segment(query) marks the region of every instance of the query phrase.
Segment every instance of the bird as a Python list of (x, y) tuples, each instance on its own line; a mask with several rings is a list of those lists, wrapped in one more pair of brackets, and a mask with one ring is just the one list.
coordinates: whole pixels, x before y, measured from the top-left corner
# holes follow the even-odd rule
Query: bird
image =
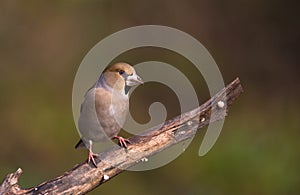
[(135, 69), (130, 64), (123, 62), (118, 63), (112, 64), (106, 67), (96, 82), (86, 93), (80, 109), (80, 114), (78, 122), (78, 127), (81, 137), (81, 138), (74, 148), (86, 148), (89, 150), (88, 163), (92, 162), (95, 167), (97, 167), (94, 157), (98, 157), (99, 156), (92, 151), (92, 146), (94, 142), (103, 142), (106, 140), (117, 139), (120, 146), (126, 148), (130, 141), (118, 135), (125, 121), (129, 108), (129, 97), (128, 93), (130, 88), (137, 85), (143, 84), (142, 80), (136, 73)]

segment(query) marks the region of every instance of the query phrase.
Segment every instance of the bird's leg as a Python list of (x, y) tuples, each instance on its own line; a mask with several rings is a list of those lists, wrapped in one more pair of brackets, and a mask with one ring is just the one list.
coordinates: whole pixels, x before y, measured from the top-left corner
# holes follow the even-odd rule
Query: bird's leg
[(117, 139), (119, 143), (120, 146), (126, 148), (127, 148), (127, 143), (130, 144), (131, 142), (127, 139), (124, 138), (120, 136), (114, 136), (113, 139)]
[(89, 146), (89, 153), (88, 158), (88, 162), (89, 164), (91, 160), (92, 162), (92, 163), (97, 169), (97, 165), (95, 161), (94, 157), (98, 157), (100, 155), (93, 153), (92, 148), (92, 142), (90, 139)]

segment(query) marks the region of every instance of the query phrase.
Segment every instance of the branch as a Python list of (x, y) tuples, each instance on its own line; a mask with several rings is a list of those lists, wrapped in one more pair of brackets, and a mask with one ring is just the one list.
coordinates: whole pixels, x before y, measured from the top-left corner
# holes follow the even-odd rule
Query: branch
[(130, 138), (130, 144), (127, 150), (116, 146), (100, 154), (100, 158), (96, 160), (98, 168), (95, 168), (85, 161), (77, 165), (62, 175), (52, 180), (46, 181), (34, 187), (26, 189), (22, 189), (18, 184), (18, 179), (23, 172), (20, 168), (14, 173), (8, 174), (0, 186), (0, 194), (83, 194), (90, 191), (109, 180), (120, 173), (127, 168), (131, 167), (141, 162), (141, 159), (149, 157), (167, 148), (193, 137), (198, 129), (203, 127), (213, 122), (224, 119), (227, 114), (228, 109), (234, 101), (243, 91), (239, 78), (236, 79), (210, 99), (199, 107), (193, 110), (176, 117), (166, 122), (160, 128), (154, 127), (148, 130), (141, 136), (134, 136)]

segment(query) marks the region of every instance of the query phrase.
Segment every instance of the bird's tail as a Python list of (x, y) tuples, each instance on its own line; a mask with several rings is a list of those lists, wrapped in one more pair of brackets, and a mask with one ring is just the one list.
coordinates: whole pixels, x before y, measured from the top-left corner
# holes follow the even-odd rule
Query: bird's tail
[(85, 146), (84, 142), (83, 142), (81, 138), (78, 143), (75, 145), (75, 149), (82, 148), (86, 147)]

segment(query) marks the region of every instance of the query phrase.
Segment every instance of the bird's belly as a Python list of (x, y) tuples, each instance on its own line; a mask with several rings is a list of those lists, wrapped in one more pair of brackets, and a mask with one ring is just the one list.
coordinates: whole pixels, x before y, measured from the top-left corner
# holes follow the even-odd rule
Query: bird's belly
[(98, 121), (100, 122), (101, 127), (109, 138), (111, 138), (117, 135), (121, 129), (125, 121), (127, 113), (127, 109), (122, 108), (113, 106), (110, 106), (108, 110), (97, 110)]
[(99, 109), (95, 110), (83, 111), (80, 116), (78, 124), (81, 135), (81, 136), (87, 140), (91, 140), (96, 142), (108, 140), (117, 135), (121, 129), (125, 121), (127, 112), (127, 109), (112, 108), (114, 107), (107, 109)]

